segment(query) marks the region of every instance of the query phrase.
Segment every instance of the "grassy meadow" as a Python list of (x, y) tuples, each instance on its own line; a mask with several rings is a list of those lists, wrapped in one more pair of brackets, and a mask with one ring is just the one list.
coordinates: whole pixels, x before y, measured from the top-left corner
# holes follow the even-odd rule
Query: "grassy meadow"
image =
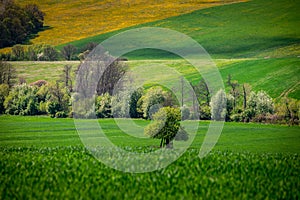
[[(46, 117), (34, 117), (0, 116), (0, 152), (1, 156), (0, 163), (1, 178), (0, 191), (1, 199), (22, 198), (82, 198), (86, 199), (119, 198), (135, 199), (154, 198), (162, 199), (169, 198), (183, 198), (187, 199), (204, 198), (241, 199), (248, 198), (263, 199), (267, 198), (276, 199), (299, 199), (299, 170), (300, 134), (299, 127), (294, 127), (271, 125), (226, 123), (222, 134), (213, 151), (206, 158), (198, 159), (198, 148), (204, 137), (208, 126), (208, 122), (200, 122), (198, 131), (191, 147), (175, 162), (164, 169), (149, 173), (137, 174), (125, 173), (114, 170), (97, 161), (82, 145), (78, 136), (72, 119), (53, 119)], [(133, 139), (119, 130), (113, 119), (98, 120), (107, 136), (117, 145), (133, 151), (159, 144), (159, 140), (148, 139), (141, 142)], [(149, 122), (142, 120), (135, 120), (139, 125), (144, 126)]]
[[(227, 76), (230, 74), (234, 80), (238, 80), (241, 83), (249, 83), (255, 91), (264, 90), (274, 98), (277, 98), (286, 96), (298, 99), (300, 98), (300, 92), (299, 88), (300, 79), (298, 75), (300, 73), (299, 60), (298, 58), (272, 58), (267, 59), (215, 59), (214, 61), (218, 67), (225, 84), (227, 80)], [(15, 66), (18, 74), (22, 77), (29, 83), (43, 79), (49, 81), (54, 81), (59, 79), (62, 74), (64, 65), (69, 64), (73, 66), (72, 71), (76, 70), (79, 64), (79, 61), (58, 61), (56, 62), (12, 62), (13, 66)], [(137, 60), (129, 61), (128, 64), (130, 68), (142, 66), (160, 65), (172, 68), (185, 76), (191, 83), (196, 84), (201, 78), (197, 72), (190, 64), (183, 60), (179, 59), (168, 60)], [(158, 81), (167, 83), (178, 81), (174, 74), (163, 73), (164, 68), (161, 68), (161, 73), (154, 72), (151, 80), (147, 84), (153, 84)]]

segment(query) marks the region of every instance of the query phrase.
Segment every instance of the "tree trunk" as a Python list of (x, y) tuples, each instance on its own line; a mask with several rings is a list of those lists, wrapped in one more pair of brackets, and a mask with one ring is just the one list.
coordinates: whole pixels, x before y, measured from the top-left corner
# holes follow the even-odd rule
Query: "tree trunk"
[(164, 140), (163, 138), (161, 139), (160, 148), (163, 148), (163, 144)]
[(243, 83), (243, 108), (245, 112), (247, 105), (247, 96), (245, 86)]
[(171, 140), (167, 138), (166, 141), (166, 148), (172, 149), (173, 148), (173, 144)]

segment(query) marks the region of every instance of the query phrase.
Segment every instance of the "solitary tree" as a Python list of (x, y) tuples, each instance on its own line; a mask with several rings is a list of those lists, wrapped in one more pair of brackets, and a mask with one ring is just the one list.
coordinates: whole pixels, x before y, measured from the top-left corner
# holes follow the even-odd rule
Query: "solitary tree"
[(153, 115), (154, 122), (148, 125), (145, 129), (145, 134), (151, 136), (149, 137), (154, 138), (161, 139), (160, 147), (164, 147), (165, 146), (168, 148), (172, 148), (172, 141), (176, 136), (178, 132), (181, 136), (176, 138), (186, 140), (187, 138), (187, 133), (180, 126), (180, 122), (181, 118), (180, 109), (178, 108), (166, 107), (162, 107), (158, 112)]

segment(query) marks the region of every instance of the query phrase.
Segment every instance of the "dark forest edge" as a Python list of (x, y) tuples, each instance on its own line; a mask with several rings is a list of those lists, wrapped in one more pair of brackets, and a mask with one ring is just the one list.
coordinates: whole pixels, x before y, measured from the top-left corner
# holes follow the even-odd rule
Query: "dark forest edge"
[(24, 43), (34, 36), (34, 34), (38, 33), (39, 31), (43, 30), (44, 20), (45, 13), (40, 10), (36, 4), (28, 4), (23, 7), (19, 6), (12, 0), (0, 0), (0, 7), (1, 11), (0, 16), (0, 48), (8, 47), (12, 46), (16, 44), (20, 44)]

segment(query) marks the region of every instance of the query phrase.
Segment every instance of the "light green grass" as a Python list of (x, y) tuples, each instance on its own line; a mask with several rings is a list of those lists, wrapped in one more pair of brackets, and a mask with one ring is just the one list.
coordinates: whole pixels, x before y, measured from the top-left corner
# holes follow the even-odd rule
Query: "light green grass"
[(296, 99), (300, 99), (300, 85), (299, 87), (300, 79), (300, 58), (279, 58), (277, 59), (269, 59), (247, 60), (241, 62), (225, 65), (219, 69), (221, 73), (224, 81), (226, 81), (228, 74), (230, 74), (234, 80), (238, 80), (240, 84), (241, 83), (249, 83), (255, 91), (264, 90), (272, 97), (275, 98), (286, 96), (288, 96)]
[(25, 79), (27, 83), (31, 83), (38, 80), (55, 81), (61, 78), (63, 71), (65, 65), (72, 65), (72, 72), (73, 72), (78, 69), (79, 61), (58, 61), (46, 62), (36, 61), (38, 62), (30, 61), (31, 62), (25, 61), (22, 61), (18, 62), (9, 62), (16, 68), (17, 76), (20, 77), (26, 78)]
[[(54, 119), (47, 117), (30, 117), (8, 116), (0, 116), (0, 146), (16, 146), (29, 147), (33, 146), (38, 147), (48, 147), (78, 145), (82, 145), (77, 134), (73, 119)], [(283, 153), (281, 152), (300, 153), (300, 127), (293, 127), (274, 125), (246, 124), (232, 123), (226, 123), (216, 149), (235, 151), (266, 152)], [(105, 133), (116, 145), (133, 147), (159, 145), (160, 140), (134, 138), (124, 133), (112, 119), (98, 120)], [(208, 127), (208, 122), (200, 122), (198, 133), (195, 138), (194, 142), (191, 147), (196, 148), (201, 144)], [(134, 120), (141, 126), (145, 126), (149, 123), (144, 120)], [(188, 127), (190, 122), (186, 122)]]

